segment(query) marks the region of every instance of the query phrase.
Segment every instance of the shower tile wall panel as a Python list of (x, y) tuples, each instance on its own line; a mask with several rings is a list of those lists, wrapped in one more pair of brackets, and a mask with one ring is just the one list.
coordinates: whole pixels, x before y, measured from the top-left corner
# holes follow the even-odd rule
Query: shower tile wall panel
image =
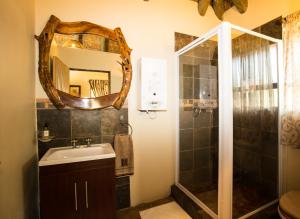
[(254, 186), (259, 184), (266, 194), (273, 196), (277, 194), (278, 163), (278, 135), (277, 126), (278, 122), (277, 109), (272, 114), (270, 111), (264, 110), (263, 112), (256, 114), (255, 119), (253, 116), (241, 115), (235, 115), (234, 122), (234, 163), (235, 173), (234, 180)]
[[(218, 162), (218, 150), (217, 152), (218, 144), (218, 109), (208, 109), (206, 110), (202, 109), (198, 116), (194, 115), (192, 106), (195, 105), (194, 100), (205, 99), (217, 99), (217, 71), (216, 66), (212, 66), (208, 60), (199, 60), (197, 65), (193, 64), (185, 64), (181, 65), (181, 71), (180, 80), (181, 84), (180, 91), (180, 98), (182, 104), (180, 108), (180, 182), (190, 190), (204, 190), (207, 186), (212, 184), (213, 178), (217, 179), (217, 166), (213, 164)], [(191, 59), (188, 57), (182, 57), (183, 64)]]

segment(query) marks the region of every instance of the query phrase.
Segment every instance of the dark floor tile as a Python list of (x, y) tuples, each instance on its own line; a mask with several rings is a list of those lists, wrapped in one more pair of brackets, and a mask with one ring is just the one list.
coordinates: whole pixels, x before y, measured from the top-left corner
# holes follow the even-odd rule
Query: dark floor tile
[(175, 185), (174, 184), (171, 188), (171, 192), (172, 196), (183, 209), (194, 219), (209, 219), (212, 217), (210, 217), (202, 211), (202, 209), (196, 204), (184, 193)]
[(39, 132), (42, 131), (45, 124), (46, 122), (48, 125), (49, 130), (51, 136), (55, 136), (55, 138), (70, 138), (71, 136), (71, 121), (70, 110), (66, 110), (48, 109), (39, 109), (41, 110), (37, 110), (37, 127)]
[(71, 120), (72, 134), (72, 138), (88, 137), (95, 136), (101, 136), (101, 123), (100, 110), (87, 111), (85, 110), (72, 110), (71, 113)]

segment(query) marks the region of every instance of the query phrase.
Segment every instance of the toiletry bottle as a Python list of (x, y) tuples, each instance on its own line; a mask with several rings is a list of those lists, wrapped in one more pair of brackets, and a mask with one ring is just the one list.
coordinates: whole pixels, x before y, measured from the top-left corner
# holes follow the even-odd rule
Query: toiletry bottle
[(42, 134), (43, 137), (49, 137), (49, 132), (48, 125), (49, 124), (45, 123)]

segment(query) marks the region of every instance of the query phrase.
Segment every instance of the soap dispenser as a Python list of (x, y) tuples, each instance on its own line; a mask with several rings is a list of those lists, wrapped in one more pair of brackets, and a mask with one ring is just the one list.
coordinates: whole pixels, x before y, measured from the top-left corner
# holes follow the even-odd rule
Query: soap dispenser
[(49, 142), (53, 140), (54, 138), (54, 136), (50, 136), (50, 133), (49, 128), (47, 123), (45, 123), (43, 129), (40, 133), (38, 140), (42, 142)]
[(46, 124), (45, 122), (42, 133), (42, 137), (45, 138), (49, 137), (49, 130), (47, 122)]

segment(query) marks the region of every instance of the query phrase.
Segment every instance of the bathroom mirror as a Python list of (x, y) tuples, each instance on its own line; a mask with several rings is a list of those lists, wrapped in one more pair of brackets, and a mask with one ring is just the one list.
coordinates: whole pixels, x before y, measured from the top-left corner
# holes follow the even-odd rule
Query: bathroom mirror
[(127, 96), (130, 87), (132, 70), (130, 58), (131, 49), (128, 46), (122, 33), (120, 27), (113, 30), (87, 22), (62, 22), (56, 17), (52, 15), (41, 34), (35, 38), (39, 41), (39, 75), (40, 81), (48, 97), (57, 108), (64, 108), (66, 105), (71, 107), (83, 109), (99, 109), (111, 106), (117, 109), (121, 108)]

